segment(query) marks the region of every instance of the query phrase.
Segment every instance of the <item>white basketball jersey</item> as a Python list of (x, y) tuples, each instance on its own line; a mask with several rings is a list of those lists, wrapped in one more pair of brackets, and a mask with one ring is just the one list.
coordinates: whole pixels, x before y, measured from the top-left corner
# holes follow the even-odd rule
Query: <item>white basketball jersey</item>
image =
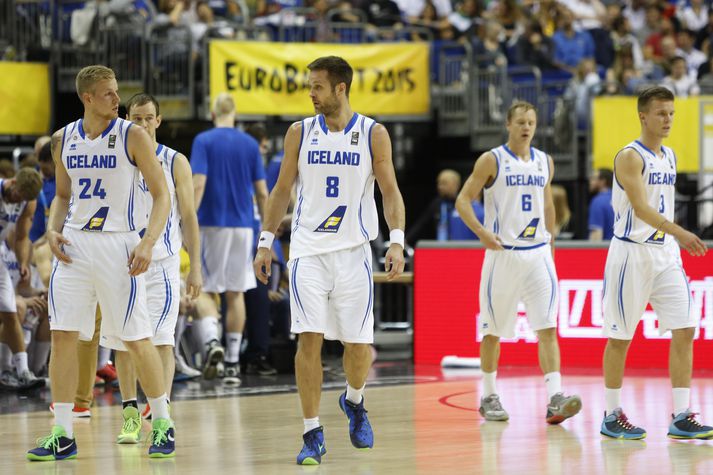
[[(664, 216), (671, 222), (674, 218), (676, 170), (676, 156), (672, 149), (662, 145), (661, 149), (662, 157), (658, 156), (636, 139), (621, 150), (630, 148), (636, 151), (642, 158), (642, 176), (648, 204)], [(660, 246), (669, 243), (673, 238), (662, 231), (657, 230), (636, 217), (626, 192), (615, 178), (615, 185), (612, 192), (612, 206), (615, 214), (614, 229), (614, 236), (620, 239), (648, 245)]]
[(500, 237), (506, 249), (524, 249), (536, 247), (550, 242), (551, 236), (545, 227), (544, 204), (544, 189), (550, 179), (550, 170), (548, 157), (544, 152), (531, 147), (530, 161), (520, 160), (505, 144), (491, 150), (497, 160), (497, 174), (492, 184), (484, 189), (485, 227)]
[(355, 113), (344, 130), (330, 133), (322, 115), (302, 120), (302, 134), (298, 162), (297, 201), (292, 221), (292, 232), (290, 248), (290, 259), (332, 252), (358, 246), (377, 237), (378, 219), (374, 195), (374, 178), (372, 165), (371, 134), (375, 120)]
[(83, 231), (126, 232), (139, 230), (145, 227), (146, 213), (140, 198), (140, 172), (128, 154), (127, 142), (128, 132), (133, 123), (118, 118), (111, 121), (107, 129), (93, 140), (87, 138), (82, 125), (82, 119), (67, 125), (64, 129), (61, 153), (61, 159), (71, 179), (71, 198), (65, 226)]
[[(157, 260), (174, 255), (179, 252), (182, 245), (182, 236), (180, 226), (180, 214), (178, 210), (178, 201), (176, 195), (175, 179), (173, 173), (173, 165), (178, 152), (166, 146), (159, 144), (156, 151), (157, 157), (160, 161), (167, 184), (170, 200), (170, 212), (163, 233), (154, 245), (152, 257)], [(145, 182), (142, 177), (142, 188), (144, 192), (147, 214), (150, 214), (153, 202), (152, 197)]]
[(19, 203), (10, 203), (5, 201), (2, 195), (2, 188), (5, 180), (0, 179), (0, 241), (4, 241), (7, 237), (9, 233), (15, 226), (17, 220), (24, 210), (26, 206), (27, 202), (23, 201)]

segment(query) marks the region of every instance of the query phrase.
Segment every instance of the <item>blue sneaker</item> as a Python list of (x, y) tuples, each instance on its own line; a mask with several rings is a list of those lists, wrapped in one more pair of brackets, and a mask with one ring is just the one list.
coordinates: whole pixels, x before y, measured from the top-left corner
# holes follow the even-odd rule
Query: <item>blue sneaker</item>
[(150, 435), (151, 445), (148, 452), (149, 458), (169, 458), (175, 456), (175, 448), (174, 429), (170, 420), (166, 419), (154, 419), (152, 422), (152, 430)]
[(323, 425), (307, 432), (303, 436), (304, 445), (297, 457), (297, 464), (302, 465), (319, 465), (321, 462), (321, 457), (326, 454), (326, 450), (323, 431)]
[(367, 412), (364, 407), (364, 397), (358, 405), (346, 399), (346, 391), (339, 396), (339, 405), (341, 409), (349, 419), (349, 428), (350, 438), (353, 446), (358, 449), (367, 449), (373, 447), (373, 432), (367, 417)]
[(668, 437), (675, 439), (708, 439), (713, 438), (713, 427), (703, 425), (694, 419), (697, 413), (687, 410), (677, 415), (672, 415), (673, 420), (669, 427)]
[(621, 408), (616, 408), (612, 414), (608, 415), (605, 414), (601, 427), (600, 434), (617, 439), (634, 440), (643, 439), (646, 437), (646, 431), (643, 429), (635, 426), (630, 423)]
[(75, 459), (77, 456), (77, 449), (76, 440), (68, 438), (65, 429), (58, 425), (53, 426), (51, 434), (48, 436), (37, 440), (38, 447), (27, 452), (27, 459), (31, 461), (51, 461), (67, 459)]

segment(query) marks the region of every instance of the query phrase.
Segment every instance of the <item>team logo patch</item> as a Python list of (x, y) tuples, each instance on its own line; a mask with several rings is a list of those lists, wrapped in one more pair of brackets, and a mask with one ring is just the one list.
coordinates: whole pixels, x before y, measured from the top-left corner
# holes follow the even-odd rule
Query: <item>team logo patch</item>
[(77, 144), (76, 143), (72, 143), (69, 148), (70, 151), (75, 151), (77, 146)]
[(100, 208), (90, 219), (81, 230), (90, 231), (102, 231), (104, 225), (108, 214), (109, 209), (108, 205)]
[(108, 147), (110, 149), (114, 149), (115, 147), (116, 139), (116, 135), (112, 135), (114, 134), (110, 135), (109, 134)]
[(663, 244), (665, 239), (665, 234), (662, 230), (657, 230), (648, 238), (646, 242), (648, 243), (659, 244)]
[(319, 131), (315, 129), (311, 141), (311, 145), (317, 145), (318, 143), (318, 141)]
[(334, 212), (322, 222), (319, 226), (314, 232), (337, 233), (342, 222), (347, 208), (346, 204), (336, 208)]
[(351, 139), (351, 145), (358, 145), (359, 136), (359, 132), (352, 132)]
[(535, 237), (540, 218), (533, 218), (529, 224), (523, 230), (518, 237), (518, 239), (527, 240), (533, 240)]

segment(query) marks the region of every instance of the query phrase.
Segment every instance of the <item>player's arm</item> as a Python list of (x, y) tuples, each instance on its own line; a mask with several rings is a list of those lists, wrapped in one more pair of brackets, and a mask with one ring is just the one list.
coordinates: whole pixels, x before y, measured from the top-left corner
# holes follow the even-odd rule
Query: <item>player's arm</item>
[(403, 254), (404, 246), (405, 212), (405, 206), (396, 178), (392, 158), (392, 146), (387, 129), (381, 124), (374, 124), (371, 133), (371, 138), (373, 161), (372, 165), (374, 174), (383, 198), (384, 216), (390, 230), (390, 245), (385, 257), (385, 270), (388, 274), (387, 280), (392, 280), (398, 277), (404, 270), (404, 258)]
[(266, 211), (269, 194), (266, 183), (266, 179), (261, 179), (253, 182), (255, 197), (260, 215), (260, 216), (264, 217)]
[(617, 155), (615, 162), (614, 174), (617, 181), (623, 188), (632, 206), (634, 212), (637, 217), (655, 229), (660, 230), (671, 235), (679, 241), (680, 245), (692, 255), (701, 256), (706, 253), (706, 246), (696, 235), (671, 222), (655, 209), (648, 204), (642, 174), (643, 160), (637, 152), (631, 149), (626, 149)]
[(547, 158), (549, 164), (550, 176), (547, 183), (544, 188), (544, 210), (545, 226), (551, 237), (551, 243), (554, 247), (555, 236), (556, 212), (553, 199), (551, 186), (554, 175), (554, 165), (553, 160), (548, 154)]
[(20, 284), (29, 284), (30, 276), (30, 271), (29, 264), (32, 244), (29, 237), (29, 232), (32, 225), (36, 207), (36, 200), (27, 201), (25, 208), (18, 218), (15, 227), (15, 233), (14, 250), (18, 264), (20, 276)]
[(589, 240), (592, 241), (602, 241), (603, 239), (603, 230), (600, 228), (591, 228), (589, 232)]
[(476, 160), (473, 171), (464, 184), (456, 200), (456, 208), (461, 218), (468, 227), (477, 235), (479, 239), (487, 249), (498, 250), (504, 249), (498, 236), (484, 227), (483, 223), (478, 220), (472, 208), (472, 202), (477, 199), (484, 187), (492, 183), (496, 178), (498, 171), (498, 166), (497, 161), (493, 153), (488, 151), (484, 153)]
[(204, 174), (197, 173), (192, 176), (194, 199), (194, 205), (196, 213), (200, 206), (205, 190), (207, 178), (208, 177)]
[(69, 208), (69, 204), (71, 197), (71, 180), (62, 161), (61, 155), (61, 151), (64, 132), (64, 128), (57, 131), (52, 135), (51, 142), (51, 153), (55, 166), (55, 173), (56, 193), (51, 205), (48, 221), (47, 239), (52, 252), (58, 260), (68, 264), (72, 262), (70, 257), (63, 252), (63, 246), (72, 244), (62, 236), (62, 232)]
[(178, 208), (181, 221), (181, 228), (184, 244), (190, 257), (190, 271), (186, 279), (186, 289), (188, 294), (193, 299), (197, 298), (200, 293), (202, 285), (200, 250), (200, 239), (198, 222), (194, 202), (194, 193), (191, 169), (187, 158), (179, 152), (174, 159), (173, 166), (175, 181), (176, 196), (178, 203)]
[(299, 151), (302, 135), (302, 122), (295, 122), (289, 128), (285, 136), (284, 145), (284, 155), (277, 181), (268, 199), (263, 217), (262, 233), (258, 242), (258, 247), (253, 264), (256, 276), (263, 284), (267, 284), (271, 271), (271, 248), (275, 233), (282, 219), (286, 213), (290, 200), (292, 188), (298, 173), (298, 165)]
[(142, 127), (130, 127), (127, 136), (129, 154), (142, 174), (153, 199), (153, 203), (146, 230), (139, 243), (129, 256), (129, 273), (133, 276), (139, 275), (147, 270), (151, 260), (153, 246), (161, 235), (165, 226), (170, 209), (170, 200), (164, 174), (159, 161), (156, 157), (153, 143), (147, 132)]
[(191, 160), (190, 164), (192, 169), (193, 177), (192, 175), (194, 199), (194, 205), (196, 213), (200, 207), (205, 190), (207, 179), (208, 166), (207, 151), (203, 143), (203, 136), (199, 135), (194, 139), (191, 152)]

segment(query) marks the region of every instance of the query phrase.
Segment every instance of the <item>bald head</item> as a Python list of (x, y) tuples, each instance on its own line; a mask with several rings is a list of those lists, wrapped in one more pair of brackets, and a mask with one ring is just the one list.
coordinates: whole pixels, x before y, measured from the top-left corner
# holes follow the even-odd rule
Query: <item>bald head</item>
[(232, 97), (229, 93), (220, 93), (216, 98), (214, 102), (212, 111), (216, 118), (223, 118), (230, 115), (235, 113), (235, 105), (234, 101)]
[(39, 156), (40, 151), (43, 147), (43, 146), (51, 141), (51, 137), (49, 136), (42, 136), (37, 139), (36, 140), (34, 144), (34, 150), (35, 156)]
[(457, 196), (461, 185), (461, 176), (457, 171), (450, 169), (445, 169), (438, 174), (437, 181), (437, 187), (438, 193), (441, 198), (450, 199), (454, 200)]

